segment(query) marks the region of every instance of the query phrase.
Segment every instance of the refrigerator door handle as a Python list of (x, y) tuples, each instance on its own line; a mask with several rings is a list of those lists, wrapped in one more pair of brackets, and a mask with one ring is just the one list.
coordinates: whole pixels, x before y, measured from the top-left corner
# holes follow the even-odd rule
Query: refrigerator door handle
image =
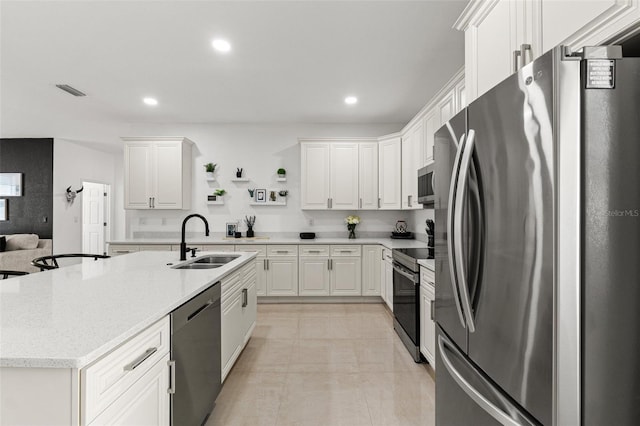
[[(438, 337), (438, 347), (441, 356), (440, 361), (457, 384), (475, 403), (495, 419), (503, 425), (508, 426), (523, 426), (506, 413), (507, 412), (494, 404), (491, 400), (484, 395), (471, 384), (465, 378), (454, 366), (446, 352), (451, 352), (455, 354), (455, 351), (450, 343), (440, 334)], [(509, 404), (506, 408), (515, 411), (519, 411), (513, 407), (505, 400), (501, 401), (506, 405)], [(493, 398), (501, 398), (494, 394)]]
[(475, 141), (475, 131), (470, 128), (463, 150), (462, 158), (460, 161), (460, 169), (457, 183), (453, 225), (454, 231), (453, 237), (454, 241), (456, 268), (458, 275), (458, 286), (462, 308), (470, 332), (475, 332), (475, 323), (471, 308), (470, 297), (467, 282), (467, 274), (463, 251), (463, 245), (462, 230), (464, 218), (464, 212), (463, 208), (464, 198), (463, 194), (466, 192)]
[(454, 218), (456, 203), (455, 204), (456, 192), (456, 188), (459, 172), (459, 167), (465, 144), (465, 139), (466, 135), (463, 134), (457, 146), (457, 152), (455, 157), (449, 192), (448, 214), (447, 221), (447, 244), (448, 248), (447, 252), (453, 295), (458, 314), (462, 327), (466, 328), (465, 321), (460, 300), (458, 281), (455, 264), (454, 241)]

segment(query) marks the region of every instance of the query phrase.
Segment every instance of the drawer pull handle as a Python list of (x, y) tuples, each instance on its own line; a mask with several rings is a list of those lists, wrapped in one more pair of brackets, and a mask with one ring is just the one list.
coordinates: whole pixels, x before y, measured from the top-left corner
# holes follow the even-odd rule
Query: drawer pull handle
[(351, 253), (355, 251), (353, 250), (341, 250), (338, 252), (343, 253)]
[(157, 352), (157, 347), (153, 347), (148, 349), (141, 355), (129, 364), (124, 367), (124, 371), (131, 371), (138, 367), (140, 365), (147, 359)]
[(289, 252), (286, 250), (276, 250), (276, 253), (282, 254), (286, 254)]
[(319, 250), (310, 250), (307, 252), (312, 253), (321, 253), (321, 251)]

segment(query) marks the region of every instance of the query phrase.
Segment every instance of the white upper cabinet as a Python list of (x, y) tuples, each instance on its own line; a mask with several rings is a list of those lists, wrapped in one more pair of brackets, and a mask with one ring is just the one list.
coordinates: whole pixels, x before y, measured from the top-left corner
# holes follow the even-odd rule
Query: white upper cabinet
[(331, 143), (330, 148), (330, 201), (329, 205), (331, 209), (344, 210), (351, 210), (358, 209), (359, 205), (359, 196), (358, 169), (359, 155), (357, 143)]
[[(457, 29), (465, 31), (465, 75), (468, 99), (472, 100), (481, 95), (514, 72), (523, 64), (533, 59), (533, 51), (539, 51), (540, 45), (533, 40), (540, 34), (526, 24), (527, 11), (536, 9), (530, 5), (536, 0), (500, 0), (490, 2), (472, 1), (467, 7), (454, 26)], [(526, 44), (530, 45), (531, 49), (522, 48)]]
[(465, 32), (465, 68), (467, 101), (471, 101), (484, 93), (524, 65), (558, 45), (565, 45), (576, 51), (583, 47), (620, 42), (640, 23), (640, 0), (472, 0), (453, 27)]
[(401, 150), (402, 160), (402, 209), (421, 209), (422, 205), (417, 202), (417, 171), (420, 166), (421, 150), (423, 146), (424, 135), (423, 124), (420, 122), (407, 131), (402, 138)]
[(438, 105), (438, 110), (440, 118), (440, 123), (445, 123), (455, 115), (456, 111), (456, 93), (455, 88), (447, 93), (445, 95)]
[(358, 166), (359, 176), (359, 209), (364, 210), (377, 210), (379, 194), (378, 187), (378, 142), (372, 142), (370, 143), (361, 143), (359, 146), (359, 162)]
[(378, 185), (377, 143), (375, 139), (367, 138), (354, 138), (352, 139), (307, 139), (301, 140), (302, 209), (325, 210), (342, 210), (377, 209)]
[(423, 166), (431, 163), (434, 159), (434, 136), (435, 132), (440, 128), (441, 123), (439, 119), (438, 112), (435, 108), (429, 111), (424, 119), (424, 138), (423, 161)]
[(396, 135), (381, 138), (379, 144), (379, 208), (389, 210), (397, 210), (401, 209), (401, 199), (402, 195), (401, 190), (401, 138)]
[(328, 209), (330, 196), (330, 143), (301, 143), (301, 175), (302, 209)]
[(122, 138), (125, 142), (124, 153), (124, 209), (189, 209), (191, 205), (192, 142), (185, 138), (173, 138), (169, 137), (153, 138)]
[(628, 29), (638, 24), (640, 20), (640, 2), (636, 0), (556, 0), (552, 1), (541, 1), (542, 29), (542, 52), (547, 51), (558, 45), (567, 45), (575, 51), (585, 46), (592, 46), (604, 43), (613, 44), (620, 41)]

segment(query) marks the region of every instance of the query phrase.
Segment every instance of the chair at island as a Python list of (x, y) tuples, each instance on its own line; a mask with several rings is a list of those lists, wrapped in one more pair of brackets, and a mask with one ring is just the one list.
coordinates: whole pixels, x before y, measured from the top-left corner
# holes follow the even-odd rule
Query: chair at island
[(82, 254), (76, 253), (74, 254), (61, 254), (46, 256), (39, 257), (32, 260), (30, 264), (37, 268), (38, 268), (42, 271), (50, 270), (59, 268), (58, 259), (67, 258), (65, 259), (78, 258), (92, 258), (95, 260), (109, 258), (111, 257), (107, 255), (93, 254)]

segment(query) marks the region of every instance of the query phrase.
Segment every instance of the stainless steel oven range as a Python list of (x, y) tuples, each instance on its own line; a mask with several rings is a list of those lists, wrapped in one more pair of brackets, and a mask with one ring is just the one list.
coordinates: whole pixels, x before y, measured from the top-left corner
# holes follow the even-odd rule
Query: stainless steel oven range
[(393, 295), (394, 329), (405, 346), (409, 351), (415, 362), (422, 362), (420, 350), (420, 299), (419, 295), (420, 279), (418, 259), (429, 259), (429, 248), (413, 248), (411, 249), (396, 249), (392, 250), (393, 262)]

